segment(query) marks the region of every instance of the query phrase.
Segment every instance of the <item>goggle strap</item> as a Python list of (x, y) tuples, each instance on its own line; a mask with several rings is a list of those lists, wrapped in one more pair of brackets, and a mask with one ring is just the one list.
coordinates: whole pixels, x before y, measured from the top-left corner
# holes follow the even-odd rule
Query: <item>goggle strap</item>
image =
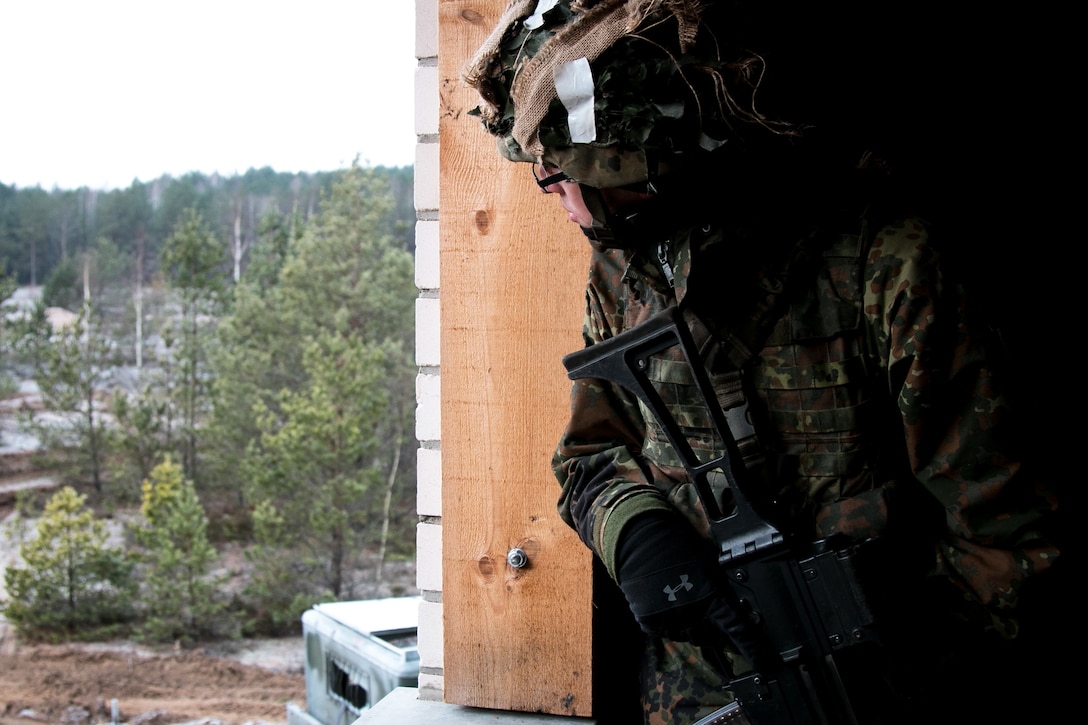
[(536, 182), (540, 188), (545, 190), (550, 186), (556, 183), (572, 180), (564, 172), (558, 172), (558, 173), (550, 175), (542, 179), (537, 178)]

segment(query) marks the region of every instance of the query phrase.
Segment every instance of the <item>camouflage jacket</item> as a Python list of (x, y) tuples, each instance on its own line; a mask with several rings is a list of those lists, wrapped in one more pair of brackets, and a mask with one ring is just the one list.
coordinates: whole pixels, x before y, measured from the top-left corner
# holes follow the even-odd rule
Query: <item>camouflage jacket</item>
[[(927, 575), (947, 578), (1009, 636), (1015, 628), (1012, 612), (1020, 585), (1033, 573), (1046, 569), (1058, 553), (1041, 531), (1056, 502), (1011, 452), (1013, 439), (1005, 435), (1007, 410), (957, 287), (944, 282), (924, 224), (908, 220), (884, 226), (875, 234), (858, 231), (822, 242), (813, 264), (743, 371), (760, 443), (769, 455), (759, 482), (792, 533), (815, 538), (841, 531), (857, 538), (902, 533), (917, 540)], [(676, 509), (705, 534), (709, 528), (690, 482), (662, 432), (628, 392), (598, 380), (578, 380), (572, 387), (572, 415), (552, 463), (562, 488), (559, 511), (615, 577), (615, 550), (621, 531), (634, 517), (653, 509)], [(640, 252), (595, 248), (586, 293), (585, 344), (607, 339), (684, 300), (719, 337), (750, 319), (752, 310), (780, 284), (771, 267), (756, 259), (734, 263), (735, 250), (754, 248), (750, 239), (738, 244), (725, 229), (712, 225), (682, 229), (671, 237), (670, 248)], [(694, 391), (666, 360), (651, 375), (696, 449), (704, 440)], [(665, 251), (664, 264), (652, 258)]]

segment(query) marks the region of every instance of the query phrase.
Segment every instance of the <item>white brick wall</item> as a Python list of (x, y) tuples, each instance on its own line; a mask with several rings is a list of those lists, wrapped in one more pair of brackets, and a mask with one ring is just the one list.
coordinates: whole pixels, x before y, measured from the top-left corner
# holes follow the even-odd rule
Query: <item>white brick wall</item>
[(438, 133), (439, 119), (438, 108), (439, 104), (438, 83), (438, 70), (437, 65), (421, 65), (417, 67), (415, 83), (415, 129), (417, 135), (433, 135)]
[(441, 480), (441, 451), (421, 448), (417, 452), (417, 514), (424, 519), (431, 519), (440, 517), (442, 500), (440, 486), (428, 485)]
[[(414, 176), (415, 190), (415, 203), (417, 214), (430, 211), (437, 212), (439, 199), (438, 186), (439, 158), (437, 137), (428, 137), (428, 140), (417, 143), (415, 161), (415, 172)], [(437, 87), (433, 92), (438, 93)]]
[[(440, 417), (440, 377), (437, 370), (421, 370), (417, 376), (416, 387), (417, 406), (416, 411), (416, 436), (422, 448), (439, 450), (441, 424)], [(440, 481), (433, 481), (437, 486)]]
[(422, 522), (417, 527), (417, 568), (416, 575), (418, 589), (427, 592), (440, 592), (442, 587), (441, 547), (442, 539), (442, 528), (440, 524)]
[(421, 221), (416, 222), (416, 232), (415, 236), (416, 250), (415, 279), (417, 287), (424, 291), (433, 290), (436, 294), (439, 287), (439, 225), (437, 221)]
[[(440, 300), (436, 297), (421, 297), (416, 300), (415, 309), (416, 324), (415, 343), (416, 364), (423, 368), (437, 368), (440, 364)], [(431, 291), (425, 289), (424, 294)], [(417, 252), (417, 266), (419, 263)]]
[(441, 514), (440, 326), (439, 232), (438, 215), (439, 197), (438, 108), (439, 98), (437, 61), (438, 45), (438, 0), (416, 0), (416, 25), (415, 128), (417, 139), (414, 174), (416, 216), (416, 259), (415, 280), (419, 293), (416, 305), (416, 362), (420, 369), (417, 378), (416, 436), (419, 442), (417, 454), (417, 585), (423, 597), (420, 609), (418, 648), (420, 656), (419, 697), (425, 700), (443, 700), (443, 640)]

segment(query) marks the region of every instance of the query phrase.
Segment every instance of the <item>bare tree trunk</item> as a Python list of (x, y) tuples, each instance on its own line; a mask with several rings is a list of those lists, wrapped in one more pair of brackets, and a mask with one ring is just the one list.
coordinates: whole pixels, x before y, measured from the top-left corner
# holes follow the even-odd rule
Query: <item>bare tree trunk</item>
[(86, 423), (88, 427), (88, 443), (90, 451), (93, 484), (96, 492), (101, 493), (102, 489), (101, 466), (100, 457), (101, 459), (100, 425), (94, 409), (94, 392), (93, 385), (88, 385), (88, 393), (86, 401)]
[(333, 531), (331, 547), (331, 576), (330, 587), (335, 598), (339, 600), (343, 584), (343, 580), (344, 538), (342, 529), (339, 524)]
[[(86, 383), (84, 391), (85, 397), (84, 403), (86, 408), (84, 413), (87, 427), (88, 443), (91, 462), (93, 484), (96, 492), (101, 493), (102, 487), (100, 457), (99, 423), (94, 405), (95, 390), (93, 374)], [(85, 299), (83, 309), (81, 314), (84, 326), (81, 340), (83, 363), (89, 370), (94, 366), (91, 350), (93, 344), (91, 332), (89, 288), (87, 270), (88, 255), (84, 254), (84, 291)]]
[(242, 204), (241, 199), (237, 199), (235, 206), (234, 230), (233, 249), (233, 279), (236, 284), (240, 281), (241, 269), (241, 260), (243, 255), (244, 249), (241, 232), (241, 208)]
[(197, 310), (194, 304), (189, 317), (188, 328), (189, 348), (191, 357), (187, 371), (187, 389), (185, 393), (185, 401), (186, 409), (183, 413), (186, 428), (185, 451), (186, 470), (191, 478), (196, 482), (197, 478), (196, 466), (197, 462), (196, 448), (197, 440), (196, 428), (198, 389), (199, 381), (197, 340), (198, 336)]
[(66, 212), (64, 217), (61, 219), (60, 236), (60, 258), (64, 260), (68, 255), (67, 243), (69, 224), (69, 220)]
[(134, 299), (135, 323), (136, 327), (135, 334), (135, 358), (137, 371), (142, 370), (143, 324), (142, 272), (143, 264), (144, 242), (142, 233), (138, 239)]
[(386, 554), (392, 498), (399, 465), (399, 460), (401, 453), (403, 435), (399, 430), (395, 440), (393, 459), (388, 476), (383, 511), (383, 518), (376, 573), (376, 582), (379, 586), (382, 582), (384, 561)]
[(85, 306), (89, 306), (91, 302), (91, 298), (89, 274), (89, 267), (90, 261), (88, 253), (84, 252), (82, 256), (83, 299), (83, 301)]

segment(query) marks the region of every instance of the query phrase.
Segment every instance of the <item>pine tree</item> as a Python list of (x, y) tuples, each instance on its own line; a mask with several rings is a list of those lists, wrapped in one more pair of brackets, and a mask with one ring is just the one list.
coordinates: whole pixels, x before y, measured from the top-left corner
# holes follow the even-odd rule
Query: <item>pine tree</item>
[(215, 337), (210, 324), (221, 312), (225, 291), (225, 249), (210, 230), (200, 214), (191, 208), (183, 216), (163, 248), (160, 261), (167, 274), (170, 286), (179, 297), (180, 314), (174, 325), (177, 343), (176, 360), (178, 368), (177, 405), (181, 414), (182, 463), (187, 476), (196, 479), (198, 435), (205, 415), (210, 406), (208, 360), (209, 348)]
[(147, 615), (140, 629), (141, 637), (157, 641), (190, 641), (206, 635), (231, 635), (233, 630), (224, 603), (216, 601), (216, 582), (209, 577), (210, 568), (219, 556), (207, 538), (207, 517), (191, 482), (183, 478), (182, 468), (169, 458), (154, 468), (142, 488), (143, 525), (134, 529), (135, 540), (142, 546), (147, 566), (143, 573), (143, 598)]
[(98, 318), (89, 306), (84, 306), (75, 321), (50, 334), (45, 343), (37, 352), (38, 358), (34, 377), (42, 396), (44, 410), (61, 415), (60, 422), (47, 416), (31, 415), (26, 422), (42, 442), (44, 449), (59, 455), (54, 463), (66, 467), (72, 478), (89, 477), (96, 491), (102, 492), (104, 459), (109, 443), (109, 433), (97, 397), (110, 379), (111, 371), (117, 361), (116, 349), (102, 333)]
[(330, 591), (301, 581), (299, 556), (285, 556), (283, 543), (287, 542), (290, 530), (285, 519), (276, 508), (271, 499), (266, 498), (257, 503), (252, 514), (254, 534), (257, 544), (246, 551), (247, 560), (253, 565), (253, 574), (245, 592), (253, 603), (256, 617), (249, 624), (254, 631), (277, 633), (298, 630), (301, 614), (316, 603), (337, 600)]
[(84, 505), (86, 498), (70, 487), (64, 487), (49, 500), (36, 526), (36, 536), (19, 546), (23, 565), (8, 568), (5, 572), (5, 583), (10, 599), (2, 609), (3, 614), (23, 634), (52, 640), (80, 637), (90, 638), (117, 628), (127, 622), (131, 614), (129, 605), (134, 589), (132, 581), (132, 564), (121, 549), (107, 546), (107, 533), (104, 526)]
[(110, 475), (119, 487), (125, 490), (139, 491), (139, 484), (148, 478), (168, 446), (166, 435), (169, 400), (151, 384), (147, 384), (141, 390), (131, 393), (118, 389), (114, 394), (110, 409), (114, 421), (110, 464)]
[[(236, 484), (254, 510), (254, 528), (260, 547), (251, 553), (260, 566), (251, 593), (274, 621), (297, 621), (297, 612), (322, 597), (351, 597), (372, 553), (381, 547), (385, 513), (411, 507), (411, 487), (394, 485), (410, 477), (410, 435), (414, 408), (412, 326), (415, 293), (411, 255), (384, 229), (392, 207), (388, 190), (372, 172), (355, 167), (338, 175), (319, 217), (274, 256), (283, 263), (260, 267), (262, 284), (246, 279), (236, 288), (232, 314), (221, 323), (216, 369), (214, 439), (224, 446), (219, 458), (233, 463), (241, 450), (243, 464), (223, 473), (222, 482), (241, 475)], [(410, 542), (410, 527), (395, 527), (393, 537)], [(408, 493), (395, 499), (385, 494), (396, 490)]]
[(260, 544), (291, 552), (283, 555), (301, 569), (298, 584), (316, 592), (328, 591), (336, 598), (351, 592), (350, 570), (358, 566), (359, 556), (379, 522), (377, 514), (381, 471), (370, 464), (378, 454), (379, 441), (374, 435), (378, 417), (385, 411), (387, 394), (380, 382), (384, 368), (381, 349), (368, 349), (358, 338), (345, 338), (329, 333), (310, 343), (304, 354), (304, 366), (310, 376), (307, 385), (298, 392), (284, 391), (281, 402), (282, 418), (265, 409), (256, 416), (263, 431), (260, 443), (247, 463), (255, 498), (273, 504), (283, 523), (273, 540), (258, 540)]

